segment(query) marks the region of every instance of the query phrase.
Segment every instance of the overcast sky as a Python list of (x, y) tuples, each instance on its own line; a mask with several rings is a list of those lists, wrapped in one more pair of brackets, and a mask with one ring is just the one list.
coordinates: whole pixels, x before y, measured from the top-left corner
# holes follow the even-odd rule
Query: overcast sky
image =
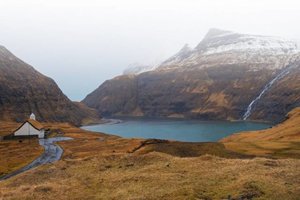
[(156, 64), (174, 54), (186, 43), (194, 47), (199, 43), (210, 27), (245, 33), (280, 36), (300, 41), (300, 0), (182, 0), (50, 0), (0, 0), (0, 44), (5, 46), (17, 56), (34, 67), (42, 73), (53, 78), (68, 97), (73, 100), (81, 100), (89, 93), (95, 89), (104, 81), (120, 74), (130, 63)]

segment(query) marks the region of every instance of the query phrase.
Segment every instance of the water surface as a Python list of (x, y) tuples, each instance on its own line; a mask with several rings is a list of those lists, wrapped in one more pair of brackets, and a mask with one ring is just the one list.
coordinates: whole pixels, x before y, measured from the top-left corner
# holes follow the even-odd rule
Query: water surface
[(271, 127), (271, 124), (254, 122), (240, 121), (235, 122), (223, 121), (208, 121), (188, 120), (144, 119), (122, 119), (122, 121), (114, 120), (113, 123), (109, 123), (82, 127), (82, 128), (87, 130), (106, 133), (116, 135), (127, 138), (150, 138), (163, 139), (183, 141), (194, 142), (200, 142), (217, 141), (225, 137), (238, 132), (244, 131), (265, 129)]

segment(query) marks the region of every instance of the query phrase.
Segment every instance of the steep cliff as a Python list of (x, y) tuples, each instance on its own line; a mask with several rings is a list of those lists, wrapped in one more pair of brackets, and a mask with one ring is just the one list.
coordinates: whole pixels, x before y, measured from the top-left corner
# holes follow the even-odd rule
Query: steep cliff
[(151, 71), (134, 75), (123, 75), (105, 82), (97, 89), (86, 97), (82, 102), (87, 105), (98, 110), (100, 114), (109, 115), (148, 116), (155, 117), (159, 116), (170, 117), (184, 117), (188, 118), (234, 120), (242, 118), (251, 102), (257, 97), (268, 83), (289, 66), (293, 65), (289, 73), (275, 82), (253, 106), (249, 119), (256, 120), (281, 121), (287, 112), (300, 105), (300, 55), (296, 43), (279, 38), (274, 37), (240, 34), (228, 31), (211, 29), (197, 47), (192, 49), (185, 45), (178, 53), (165, 61), (158, 67)]
[(0, 45), (0, 120), (11, 121), (24, 121), (33, 111), (36, 115), (38, 120), (43, 121), (65, 122), (69, 122), (76, 125), (80, 125), (84, 120), (89, 121), (98, 120), (98, 114), (93, 110), (82, 105), (75, 104), (66, 97), (53, 80), (43, 75), (27, 64), (15, 56), (4, 47)]

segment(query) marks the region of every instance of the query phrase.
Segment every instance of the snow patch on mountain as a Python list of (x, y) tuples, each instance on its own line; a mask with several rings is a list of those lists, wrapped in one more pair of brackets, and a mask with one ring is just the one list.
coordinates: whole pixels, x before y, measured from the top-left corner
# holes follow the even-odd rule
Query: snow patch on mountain
[[(299, 50), (297, 46), (297, 43), (292, 41), (280, 38), (264, 36), (259, 36), (245, 35), (240, 37), (239, 37), (233, 42), (229, 44), (223, 44), (218, 41), (217, 40), (217, 44), (213, 42), (212, 43), (207, 45), (207, 49), (202, 53), (206, 55), (220, 53), (228, 51), (253, 51), (253, 53), (268, 54), (276, 55), (281, 54), (299, 53)], [(219, 36), (220, 38), (224, 37), (224, 34), (223, 36)], [(230, 34), (225, 35), (229, 37)]]
[(123, 72), (124, 75), (135, 75), (143, 73), (149, 71), (155, 70), (158, 67), (155, 65), (153, 66), (140, 64), (138, 63), (132, 63), (134, 64), (130, 64)]
[(277, 37), (253, 35), (234, 33), (236, 32), (227, 31), (216, 29), (211, 29), (200, 43), (193, 49), (186, 47), (182, 48), (178, 53), (168, 59), (159, 66), (158, 69), (163, 70), (175, 69), (182, 70), (220, 65), (237, 64), (249, 64), (255, 70), (262, 67), (273, 69), (278, 69), (284, 67), (289, 60), (298, 56), (300, 52), (296, 42), (289, 40)]
[(162, 65), (166, 64), (171, 65), (172, 63), (176, 63), (189, 57), (192, 52), (192, 48), (187, 44), (185, 44), (180, 50), (180, 51), (173, 56), (168, 59), (162, 63)]

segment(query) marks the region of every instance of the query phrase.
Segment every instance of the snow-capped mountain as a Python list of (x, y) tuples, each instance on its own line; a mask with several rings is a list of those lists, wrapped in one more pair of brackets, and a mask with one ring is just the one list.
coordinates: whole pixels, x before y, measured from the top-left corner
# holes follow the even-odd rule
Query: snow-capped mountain
[(137, 63), (133, 63), (135, 64), (130, 64), (123, 72), (124, 75), (135, 75), (149, 71), (155, 70), (158, 67), (156, 66), (144, 65)]
[(297, 43), (293, 41), (277, 37), (264, 36), (254, 35), (241, 34), (229, 31), (224, 31), (216, 29), (211, 29), (200, 43), (195, 49), (206, 55), (226, 52), (231, 51), (245, 51), (257, 54), (268, 54), (275, 55), (286, 54), (297, 53), (300, 51), (297, 47)]
[(156, 70), (191, 70), (198, 68), (208, 67), (217, 65), (238, 64), (248, 63), (249, 64), (253, 64), (252, 70), (256, 71), (262, 68), (277, 69), (281, 69), (289, 63), (294, 61), (300, 58), (300, 50), (296, 41), (289, 40), (278, 37), (256, 35), (242, 34), (230, 31), (215, 29), (210, 29), (203, 39), (195, 48), (191, 48), (187, 43), (180, 50), (180, 51), (163, 62), (159, 66), (155, 66), (136, 64), (132, 64), (125, 70), (123, 74), (134, 74), (136, 75), (144, 72)]
[[(138, 75), (123, 75), (107, 81), (83, 100), (86, 105), (96, 109), (103, 115), (114, 115), (158, 117), (176, 117), (219, 120), (234, 120), (245, 119), (278, 121), (282, 120), (287, 112), (296, 107), (300, 106), (300, 53), (296, 42), (275, 37), (242, 34), (215, 29), (211, 29), (200, 43), (193, 49), (186, 45), (176, 54), (160, 64), (157, 68), (143, 67), (132, 68), (130, 72)], [(152, 73), (140, 73), (150, 69)]]
[(162, 63), (162, 65), (167, 64), (175, 63), (185, 59), (189, 57), (192, 52), (192, 48), (187, 44), (185, 44), (178, 53), (177, 53), (173, 56), (168, 59)]
[[(236, 32), (227, 31), (216, 29), (210, 29), (202, 41), (193, 49), (184, 50), (184, 56), (182, 56), (183, 49), (169, 59), (162, 63), (159, 69), (172, 69), (184, 66), (184, 70), (195, 67), (199, 68), (213, 66), (216, 64), (227, 64), (250, 63), (260, 64), (265, 67), (274, 69), (281, 68), (286, 65), (286, 63), (298, 56), (300, 51), (297, 45), (297, 42), (276, 37), (253, 35), (234, 33)], [(257, 70), (255, 67), (253, 70)]]

